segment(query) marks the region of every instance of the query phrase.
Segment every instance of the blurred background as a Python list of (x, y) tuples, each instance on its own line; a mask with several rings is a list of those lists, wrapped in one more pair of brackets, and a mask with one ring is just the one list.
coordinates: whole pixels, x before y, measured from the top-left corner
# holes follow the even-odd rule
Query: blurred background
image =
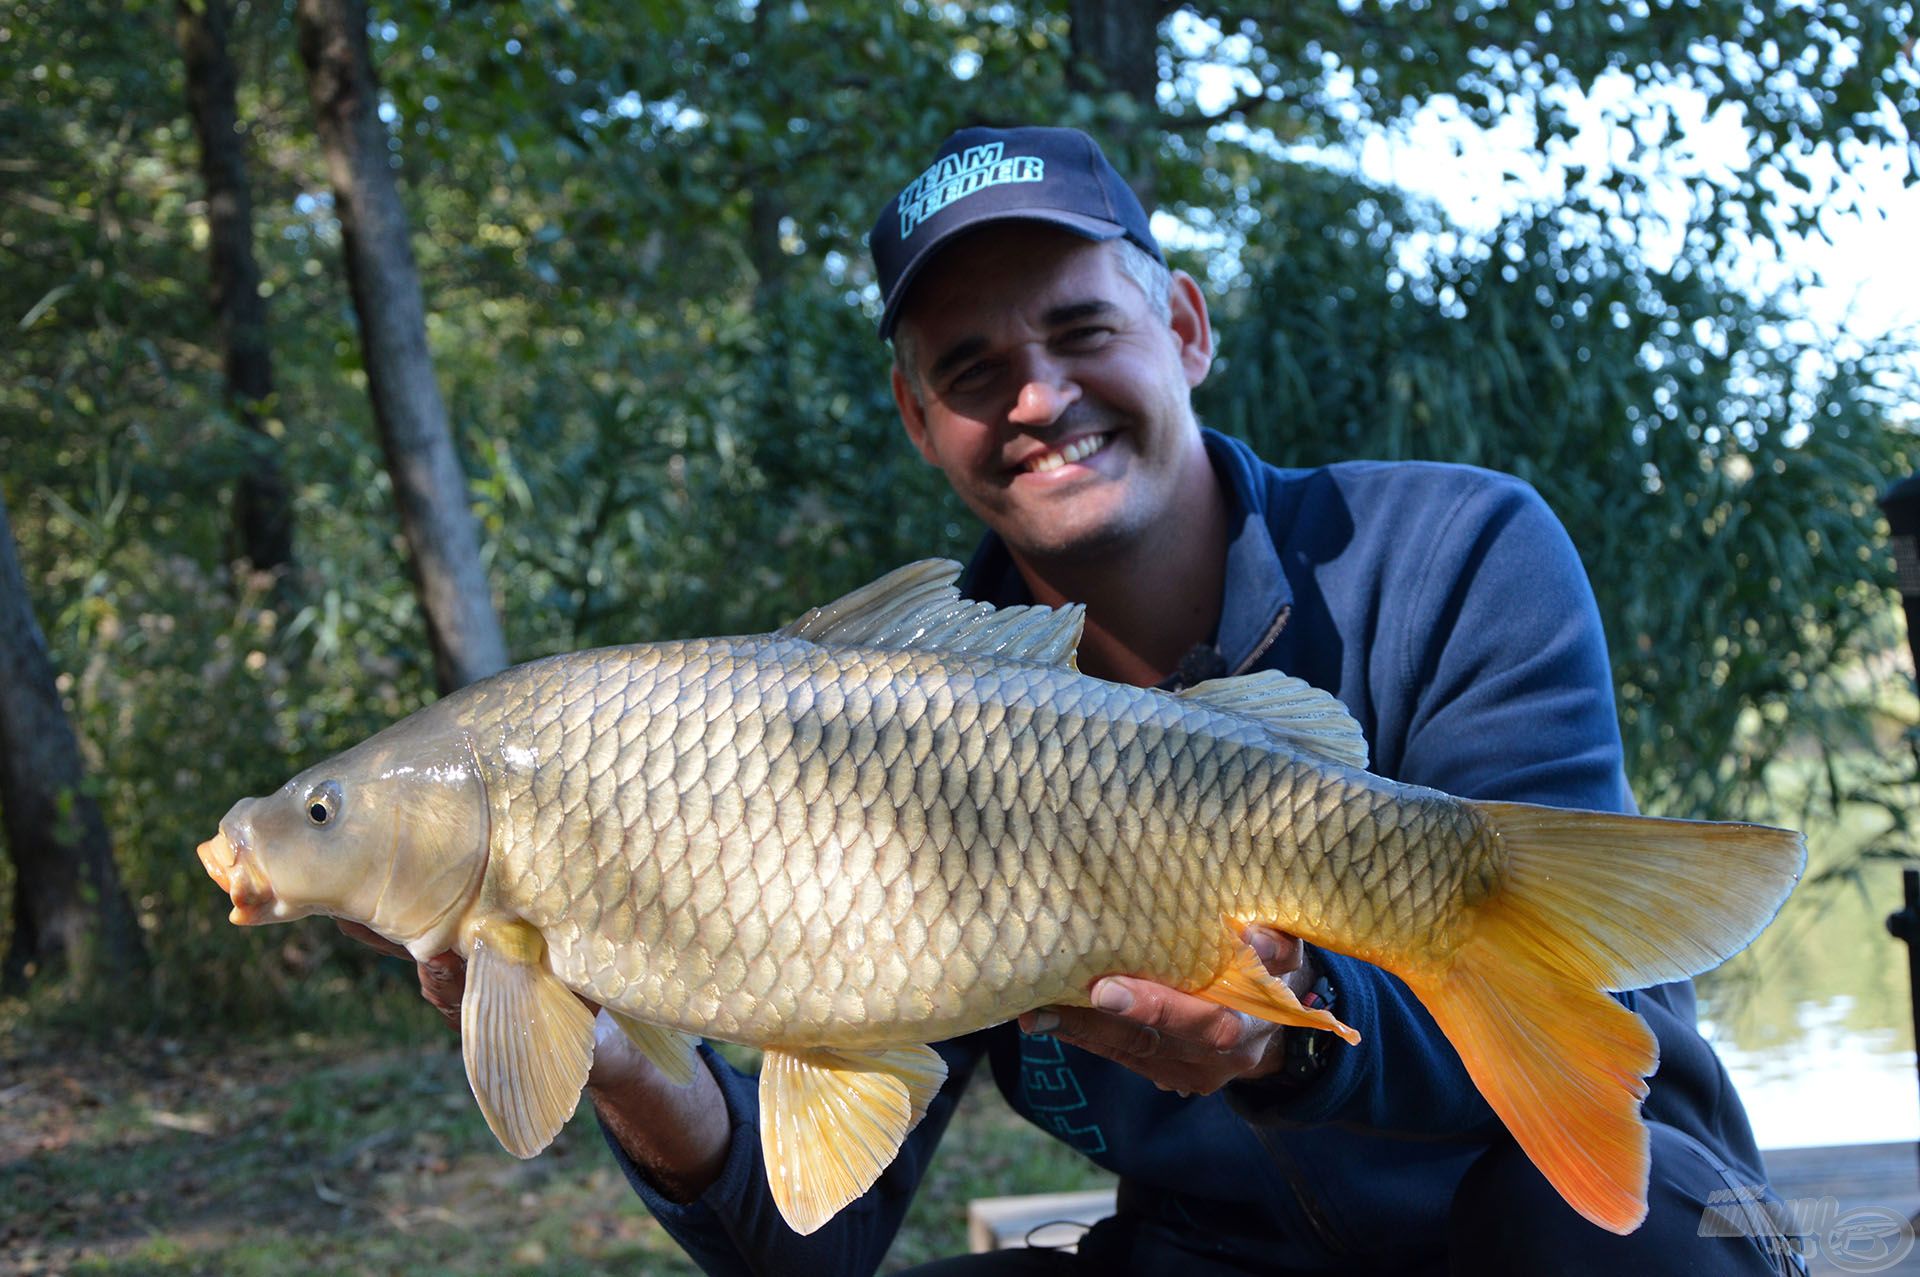
[[(0, 1267), (23, 1271), (688, 1270), (613, 1173), (586, 1118), (536, 1163), (503, 1158), (473, 1111), (453, 1045), (399, 967), (341, 940), (325, 921), (239, 931), (191, 853), (227, 808), (498, 664), (585, 646), (768, 628), (909, 558), (966, 553), (975, 525), (899, 436), (863, 237), (878, 209), (961, 124), (1050, 122), (1087, 128), (1136, 185), (1172, 258), (1208, 291), (1221, 348), (1199, 412), (1281, 463), (1410, 456), (1495, 466), (1534, 482), (1570, 529), (1600, 596), (1635, 792), (1650, 813), (1786, 822), (1810, 830), (1810, 877), (1756, 947), (1702, 982), (1703, 1014), (1748, 1097), (1764, 1147), (1920, 1139), (1905, 954), (1883, 931), (1915, 840), (1916, 706), (1877, 491), (1915, 469), (1919, 83), (1914, 5), (1822, 0), (1179, 4), (1152, 0), (908, 3), (235, 0), (0, 1), (0, 819)], [(1096, 1171), (974, 1096), (889, 1262), (959, 1250), (967, 1197), (1098, 1184)]]

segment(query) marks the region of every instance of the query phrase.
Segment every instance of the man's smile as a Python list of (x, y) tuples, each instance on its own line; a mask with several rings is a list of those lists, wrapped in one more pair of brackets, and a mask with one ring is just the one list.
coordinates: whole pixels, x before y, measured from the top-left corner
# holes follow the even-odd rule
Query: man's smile
[(1078, 436), (1057, 447), (1047, 447), (1023, 459), (1017, 467), (1022, 473), (1042, 474), (1057, 470), (1069, 464), (1084, 461), (1104, 449), (1113, 437), (1111, 431)]

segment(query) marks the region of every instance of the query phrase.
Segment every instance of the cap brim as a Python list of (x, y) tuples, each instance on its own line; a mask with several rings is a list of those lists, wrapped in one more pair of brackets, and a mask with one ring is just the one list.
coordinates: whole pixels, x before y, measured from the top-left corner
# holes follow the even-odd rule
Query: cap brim
[(901, 307), (916, 277), (940, 250), (956, 237), (990, 224), (1013, 221), (1036, 222), (1058, 226), (1093, 241), (1102, 242), (1125, 237), (1126, 229), (1117, 223), (1065, 210), (1024, 209), (987, 213), (949, 227), (923, 244), (896, 281), (884, 304), (879, 330), (881, 340), (891, 340)]

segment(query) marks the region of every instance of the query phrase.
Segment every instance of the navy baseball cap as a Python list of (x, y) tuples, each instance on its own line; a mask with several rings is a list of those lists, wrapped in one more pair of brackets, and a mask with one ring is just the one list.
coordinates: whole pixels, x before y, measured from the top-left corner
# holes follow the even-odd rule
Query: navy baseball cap
[(1020, 219), (1052, 223), (1098, 242), (1124, 237), (1165, 263), (1137, 197), (1086, 133), (1070, 128), (1029, 126), (1010, 129), (971, 127), (954, 132), (942, 143), (934, 162), (886, 205), (870, 234), (869, 244), (885, 303), (879, 329), (881, 339), (891, 339), (902, 303), (916, 275), (942, 246), (964, 231), (999, 220)]

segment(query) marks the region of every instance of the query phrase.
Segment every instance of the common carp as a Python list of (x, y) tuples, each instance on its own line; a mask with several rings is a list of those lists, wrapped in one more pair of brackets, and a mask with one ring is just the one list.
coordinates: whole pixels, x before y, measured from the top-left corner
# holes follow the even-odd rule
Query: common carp
[(460, 1024), (466, 1072), (483, 1115), (508, 1152), (532, 1157), (573, 1113), (593, 1056), (592, 999), (674, 1080), (692, 1078), (695, 1035), (761, 1047), (761, 1136), (774, 1199), (793, 1228), (811, 1233), (877, 1179), (944, 1080), (944, 1063), (928, 1045), (1049, 1004), (1087, 1005), (1090, 983), (1114, 972), (1156, 980), (1264, 1019), (1358, 1036), (1323, 1009), (1304, 1008), (1241, 938), (1259, 923), (1396, 972), (1427, 1007), (1514, 1138), (1570, 1204), (1599, 1226), (1628, 1233), (1646, 1215), (1647, 1135), (1639, 1111), (1658, 1052), (1646, 1023), (1608, 994), (1700, 973), (1745, 946), (1778, 910), (1804, 867), (1804, 840), (1792, 831), (1470, 801), (1368, 774), (1362, 731), (1335, 698), (1279, 671), (1211, 681), (1175, 695), (1095, 680), (1073, 666), (1083, 609), (996, 608), (959, 598), (953, 562), (908, 565), (769, 634), (609, 648), (535, 660), (458, 691), (261, 797), (238, 801), (198, 853), (244, 925), (322, 913), (362, 923), (423, 959), (450, 949), (469, 961)]

